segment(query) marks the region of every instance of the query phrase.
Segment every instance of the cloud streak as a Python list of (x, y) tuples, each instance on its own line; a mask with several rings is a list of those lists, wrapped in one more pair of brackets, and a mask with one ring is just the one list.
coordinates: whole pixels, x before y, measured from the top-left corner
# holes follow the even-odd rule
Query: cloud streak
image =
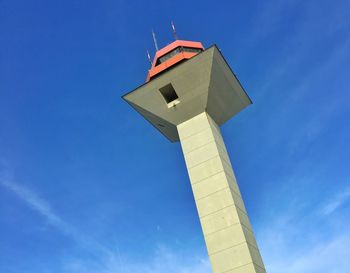
[(87, 250), (93, 254), (98, 256), (97, 252), (98, 253), (102, 253), (105, 255), (112, 255), (111, 251), (99, 243), (89, 236), (87, 236), (80, 231), (57, 214), (55, 213), (49, 203), (38, 195), (36, 192), (8, 179), (1, 178), (0, 183), (3, 187), (14, 194), (29, 207), (34, 211), (41, 215), (47, 222), (47, 223), (75, 241), (82, 247)]
[(347, 202), (350, 198), (350, 188), (349, 188), (344, 191), (340, 193), (327, 203), (322, 209), (322, 213), (326, 216), (330, 215), (331, 214), (340, 207)]
[(32, 191), (18, 184), (13, 182), (9, 182), (8, 180), (1, 180), (1, 185), (5, 188), (13, 193), (28, 205), (32, 209), (38, 213), (46, 219), (48, 223), (64, 232), (68, 234), (72, 233), (72, 228), (67, 224), (57, 215), (53, 212), (49, 204)]
[(267, 272), (272, 273), (277, 273), (281, 272), (288, 273), (318, 273), (322, 272), (333, 273), (342, 273), (349, 272), (350, 268), (350, 261), (348, 258), (347, 249), (350, 242), (350, 236), (349, 232), (346, 232), (328, 240), (322, 239), (319, 243), (313, 244), (307, 244), (293, 248), (292, 246), (285, 241), (277, 242), (279, 241), (272, 241), (268, 244), (278, 244), (275, 250), (279, 249), (279, 251), (266, 252), (265, 260), (267, 267)]
[(1, 178), (0, 183), (3, 187), (14, 194), (29, 207), (34, 211), (41, 215), (49, 224), (61, 232), (75, 240), (87, 251), (94, 254), (94, 259), (86, 259), (72, 256), (63, 262), (61, 271), (56, 268), (55, 272), (73, 273), (77, 272), (94, 273), (162, 273), (166, 272), (171, 273), (211, 273), (210, 265), (207, 257), (195, 257), (195, 254), (189, 258), (181, 254), (182, 250), (174, 250), (164, 246), (158, 246), (153, 254), (147, 259), (142, 262), (135, 262), (132, 258), (122, 254), (117, 245), (112, 249), (103, 246), (90, 237), (83, 234), (73, 226), (68, 223), (55, 213), (49, 203), (32, 190), (12, 181)]
[(172, 273), (212, 273), (209, 261), (206, 257), (197, 257), (194, 255), (186, 256), (181, 249), (174, 250), (164, 246), (158, 246), (150, 258), (140, 262), (136, 262), (130, 257), (123, 257), (124, 261), (125, 261), (121, 269), (116, 254), (104, 257), (104, 266), (103, 268), (86, 263), (86, 260), (74, 259), (66, 263), (62, 272), (69, 273), (79, 272), (92, 273), (165, 273), (163, 272)]
[(350, 272), (350, 261), (348, 258), (347, 247), (350, 243), (350, 230), (343, 227), (350, 224), (349, 220), (343, 218), (341, 226), (334, 219), (334, 217), (328, 217), (343, 205), (344, 207), (350, 199), (350, 188), (345, 188), (340, 194), (336, 195), (326, 203), (311, 207), (307, 204), (303, 204), (302, 190), (299, 191), (298, 198), (287, 208), (270, 219), (268, 227), (258, 230), (257, 234), (260, 244), (262, 254), (266, 267), (268, 273), (277, 273), (281, 272), (288, 273), (318, 273), (322, 272), (333, 273), (341, 273)]

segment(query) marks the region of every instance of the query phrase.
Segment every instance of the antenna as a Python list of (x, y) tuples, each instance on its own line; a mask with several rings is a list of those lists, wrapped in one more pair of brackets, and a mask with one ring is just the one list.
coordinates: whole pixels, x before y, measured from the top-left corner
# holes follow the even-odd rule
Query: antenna
[(151, 66), (152, 66), (152, 63), (150, 55), (148, 49), (147, 50), (146, 49), (147, 53), (148, 60)]
[(155, 34), (153, 30), (152, 29), (152, 34), (154, 42), (154, 44), (157, 52), (159, 50), (158, 47), (158, 46)]
[(176, 31), (175, 26), (173, 22), (174, 21), (171, 21), (171, 25), (173, 30), (173, 33), (175, 40), (178, 40), (178, 37)]

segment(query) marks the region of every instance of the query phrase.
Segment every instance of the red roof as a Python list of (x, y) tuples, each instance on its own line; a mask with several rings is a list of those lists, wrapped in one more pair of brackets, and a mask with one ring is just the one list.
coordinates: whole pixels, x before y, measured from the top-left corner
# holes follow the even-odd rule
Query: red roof
[(203, 46), (200, 42), (177, 40), (172, 43), (157, 51), (154, 58), (151, 69), (149, 71), (147, 76), (146, 81), (147, 82), (153, 77), (160, 73), (165, 71), (169, 69), (173, 66), (181, 61), (192, 58), (200, 52), (191, 52), (181, 51), (167, 60), (161, 63), (157, 63), (158, 59), (168, 53), (177, 48), (187, 48), (204, 50)]

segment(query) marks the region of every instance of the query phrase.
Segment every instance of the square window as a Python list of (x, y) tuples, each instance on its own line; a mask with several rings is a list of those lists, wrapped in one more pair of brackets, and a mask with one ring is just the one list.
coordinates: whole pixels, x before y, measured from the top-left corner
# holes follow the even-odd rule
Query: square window
[(167, 104), (168, 104), (178, 99), (178, 96), (173, 87), (171, 83), (170, 83), (159, 89), (160, 92), (164, 98)]

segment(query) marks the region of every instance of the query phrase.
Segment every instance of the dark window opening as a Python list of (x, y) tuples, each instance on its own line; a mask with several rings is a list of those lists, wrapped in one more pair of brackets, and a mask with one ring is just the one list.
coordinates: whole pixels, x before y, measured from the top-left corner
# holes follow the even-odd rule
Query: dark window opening
[(181, 52), (194, 52), (198, 53), (202, 51), (202, 49), (198, 48), (180, 47), (178, 47), (157, 59), (156, 64), (156, 66), (162, 63), (163, 63)]
[(184, 47), (183, 50), (185, 52), (201, 52), (202, 50), (203, 49), (196, 48), (192, 48)]
[(178, 96), (173, 87), (171, 83), (170, 83), (165, 86), (159, 89), (160, 93), (161, 93), (165, 100), (168, 104), (178, 99)]
[(181, 48), (177, 48), (173, 50), (163, 56), (159, 58), (160, 63), (162, 63), (168, 60), (174, 56), (181, 52)]

